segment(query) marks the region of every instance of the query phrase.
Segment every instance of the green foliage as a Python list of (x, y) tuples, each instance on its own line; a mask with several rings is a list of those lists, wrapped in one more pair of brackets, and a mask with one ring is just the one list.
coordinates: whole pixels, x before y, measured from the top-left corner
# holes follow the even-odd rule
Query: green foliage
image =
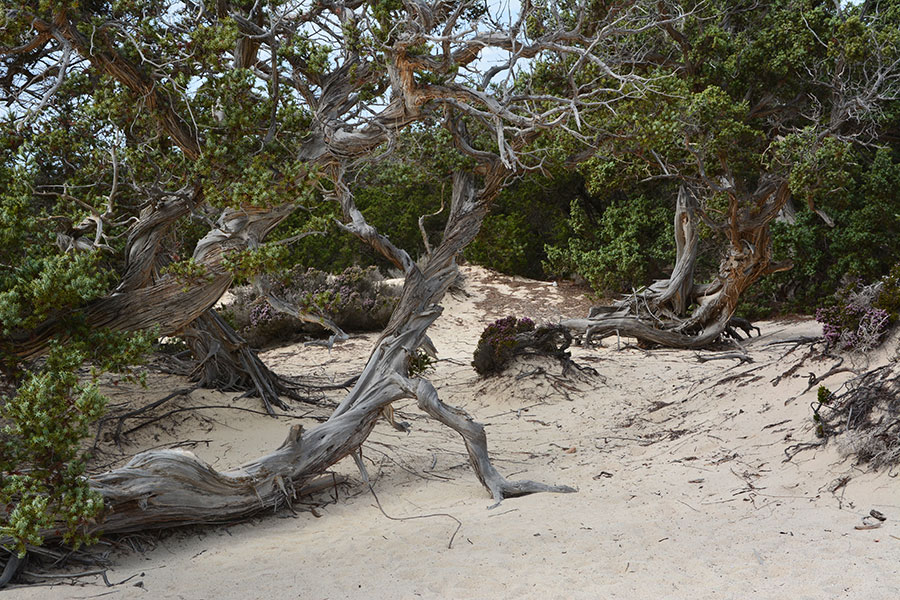
[(821, 409), (831, 404), (834, 397), (833, 392), (824, 386), (819, 386), (817, 390), (817, 403), (812, 406), (813, 412), (813, 420), (815, 424), (815, 429), (817, 437), (824, 438), (827, 432), (826, 427), (826, 422), (820, 414)]
[[(90, 426), (103, 412), (107, 400), (99, 393), (98, 380), (103, 372), (123, 372), (138, 381), (141, 377), (130, 369), (149, 348), (154, 332), (128, 334), (86, 329), (80, 308), (111, 290), (122, 262), (115, 252), (123, 246), (127, 209), (119, 214), (123, 224), (108, 224), (97, 246), (96, 222), (86, 218), (107, 210), (113, 193), (108, 165), (111, 156), (110, 139), (92, 122), (83, 106), (77, 103), (56, 119), (34, 124), (17, 133), (10, 123), (3, 123), (0, 151), (0, 357), (5, 392), (0, 402), (0, 537), (10, 537), (20, 553), (27, 544), (40, 545), (45, 531), (61, 532), (65, 542), (76, 545), (89, 540), (85, 528), (104, 510), (101, 498), (90, 489), (84, 474), (88, 454), (82, 448)], [(16, 356), (16, 340), (28, 339), (30, 332), (48, 320), (56, 320), (64, 341), (53, 341), (44, 360), (24, 362)], [(112, 200), (130, 206), (131, 192), (120, 187)], [(83, 83), (76, 78), (65, 85), (76, 89)]]
[(193, 257), (183, 261), (171, 263), (160, 269), (160, 275), (171, 274), (182, 283), (185, 292), (191, 287), (213, 279), (206, 266), (197, 262)]
[(840, 287), (852, 281), (875, 281), (900, 262), (900, 247), (895, 241), (900, 238), (900, 198), (895, 191), (900, 188), (900, 156), (886, 147), (870, 154), (854, 152), (845, 165), (838, 165), (831, 169), (822, 169), (817, 177), (829, 177), (828, 173), (843, 170), (849, 171), (849, 177), (840, 176), (844, 183), (834, 194), (817, 193), (814, 202), (834, 220), (835, 227), (830, 227), (816, 214), (805, 206), (799, 206), (794, 224), (779, 221), (772, 226), (773, 249), (776, 259), (791, 259), (794, 264), (793, 269), (766, 277), (745, 298), (741, 310), (751, 316), (764, 316), (776, 311), (810, 312), (821, 305), (821, 299), (833, 296)]
[(576, 274), (582, 277), (599, 293), (613, 293), (626, 291), (645, 285), (650, 278), (662, 275), (665, 268), (674, 263), (674, 244), (670, 232), (674, 211), (667, 204), (643, 194), (633, 198), (619, 196), (612, 199), (599, 216), (590, 214), (584, 204), (576, 199), (572, 202), (570, 224), (573, 234), (565, 246), (548, 246), (545, 270), (558, 275)]
[[(10, 536), (20, 554), (24, 553), (26, 544), (41, 545), (44, 531), (62, 531), (64, 542), (75, 545), (92, 541), (85, 529), (103, 510), (103, 499), (90, 488), (84, 474), (88, 453), (82, 449), (82, 441), (89, 433), (89, 428), (103, 413), (106, 403), (98, 388), (98, 376), (103, 370), (129, 371), (125, 365), (135, 364), (148, 349), (153, 336), (93, 332), (78, 340), (52, 344), (44, 364), (25, 373), (14, 394), (0, 398), (0, 506), (4, 519), (0, 527), (0, 537)], [(95, 366), (87, 382), (79, 375), (80, 366), (90, 360)]]
[(494, 202), (491, 212), (485, 219), (478, 237), (466, 248), (465, 255), (468, 260), (501, 272), (535, 278), (545, 278), (548, 273), (542, 264), (546, 257), (545, 244), (564, 244), (571, 234), (570, 226), (567, 221), (569, 205), (573, 198), (580, 198), (586, 195), (582, 178), (579, 174), (559, 170), (549, 175), (531, 174), (515, 182), (504, 190)]
[(407, 368), (409, 377), (419, 377), (435, 369), (436, 359), (420, 349), (418, 349), (409, 356)]
[(230, 252), (226, 254), (223, 260), (223, 266), (233, 274), (236, 282), (243, 283), (248, 281), (254, 276), (264, 273), (278, 272), (288, 261), (290, 251), (286, 245), (266, 244), (256, 248)]

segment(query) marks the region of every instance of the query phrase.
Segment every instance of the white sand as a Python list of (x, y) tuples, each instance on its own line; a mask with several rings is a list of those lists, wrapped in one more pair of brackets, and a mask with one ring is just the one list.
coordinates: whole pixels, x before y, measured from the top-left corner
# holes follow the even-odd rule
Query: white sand
[[(782, 358), (790, 346), (766, 346), (770, 341), (820, 333), (818, 325), (810, 321), (758, 323), (764, 335), (744, 345), (755, 362), (738, 366), (734, 360), (699, 363), (693, 351), (617, 349), (614, 337), (601, 348), (574, 348), (574, 359), (599, 373), (562, 376), (560, 365), (544, 360), (520, 361), (505, 376), (479, 381), (469, 364), (480, 331), (488, 322), (511, 313), (546, 321), (585, 314), (590, 302), (569, 288), (503, 277), (467, 267), (467, 297), (447, 297), (445, 312), (429, 333), (443, 357), (432, 377), (444, 401), (462, 407), (486, 425), (494, 462), (504, 475), (577, 486), (575, 494), (541, 494), (505, 501), (496, 509), (469, 467), (461, 440), (452, 432), (421, 415), (410, 402), (396, 407), (413, 428), (408, 436), (380, 423), (363, 450), (384, 511), (395, 518), (447, 513), (463, 523), (451, 547), (447, 547), (457, 523), (445, 516), (396, 521), (383, 517), (348, 458), (335, 468), (353, 479), (333, 503), (327, 493), (316, 497), (316, 516), (304, 504), (239, 525), (188, 529), (155, 537), (137, 536), (132, 543), (149, 549), (142, 553), (124, 550), (124, 543), (112, 552), (111, 582), (138, 575), (123, 585), (107, 589), (99, 578), (82, 578), (76, 586), (18, 588), (4, 593), (3, 598), (166, 598), (205, 599), (481, 598), (892, 599), (900, 595), (900, 485), (889, 473), (871, 473), (840, 456), (836, 445), (803, 451), (784, 463), (786, 447), (815, 440), (810, 406), (815, 389), (795, 399), (807, 386), (808, 372), (825, 373), (833, 362), (812, 360), (774, 387), (772, 381), (803, 356), (804, 347)], [(198, 439), (192, 450), (219, 468), (231, 468), (278, 445), (293, 421), (225, 410), (203, 410), (203, 419), (190, 413), (142, 438), (146, 447)], [(331, 351), (298, 345), (270, 351), (262, 357), (278, 372), (297, 375), (331, 373), (338, 380), (361, 369), (376, 335), (362, 335)], [(257, 409), (259, 401), (199, 390), (186, 404), (234, 404)], [(146, 402), (187, 384), (175, 377), (154, 377), (150, 391), (141, 391)], [(873, 507), (889, 518), (879, 530), (854, 530)], [(828, 490), (844, 477), (851, 479), (833, 493)], [(825, 382), (835, 388), (844, 374)], [(720, 379), (745, 373), (729, 382)]]

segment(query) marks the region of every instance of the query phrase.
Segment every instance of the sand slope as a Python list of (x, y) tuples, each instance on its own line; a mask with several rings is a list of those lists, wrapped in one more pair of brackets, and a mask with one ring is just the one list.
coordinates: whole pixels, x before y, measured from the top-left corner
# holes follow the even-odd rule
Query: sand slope
[[(607, 339), (602, 348), (574, 348), (576, 362), (597, 371), (562, 374), (560, 365), (544, 360), (520, 361), (503, 377), (480, 381), (469, 364), (480, 331), (488, 322), (508, 314), (529, 315), (539, 321), (585, 314), (590, 302), (572, 288), (504, 277), (467, 266), (466, 295), (448, 296), (443, 314), (430, 333), (443, 358), (432, 377), (444, 401), (464, 408), (485, 424), (495, 463), (504, 474), (576, 486), (575, 494), (543, 494), (508, 500), (495, 509), (469, 468), (461, 440), (450, 431), (423, 417), (410, 402), (396, 407), (412, 427), (408, 436), (380, 423), (363, 450), (382, 508), (394, 518), (447, 514), (463, 523), (448, 549), (458, 523), (446, 515), (395, 521), (382, 515), (349, 459), (335, 469), (353, 478), (352, 484), (316, 498), (314, 513), (307, 504), (238, 525), (189, 529), (153, 538), (138, 535), (112, 550), (111, 582), (137, 574), (129, 583), (107, 589), (98, 578), (79, 579), (79, 585), (15, 589), (4, 594), (12, 598), (292, 598), (317, 599), (366, 598), (793, 598), (896, 598), (900, 587), (900, 483), (888, 473), (869, 473), (841, 457), (835, 445), (801, 452), (785, 463), (785, 450), (797, 443), (815, 442), (809, 405), (816, 390), (803, 394), (809, 372), (824, 373), (832, 363), (811, 361), (773, 386), (772, 382), (802, 356), (805, 349), (767, 343), (820, 332), (816, 324), (808, 321), (759, 323), (763, 336), (745, 344), (753, 363), (738, 365), (736, 359), (698, 363), (696, 351), (646, 351)], [(186, 446), (219, 468), (232, 467), (279, 444), (294, 418), (277, 419), (224, 409), (205, 409), (198, 414), (184, 413), (140, 438), (145, 447), (194, 440)], [(279, 373), (341, 378), (361, 369), (376, 335), (362, 335), (333, 350), (295, 345), (266, 352), (263, 358)], [(238, 405), (257, 409), (255, 401), (199, 390), (184, 405)], [(155, 376), (150, 391), (121, 391), (154, 399), (186, 384), (178, 378)], [(854, 530), (873, 507), (889, 518), (879, 530)], [(129, 545), (149, 548), (143, 553), (123, 550)]]

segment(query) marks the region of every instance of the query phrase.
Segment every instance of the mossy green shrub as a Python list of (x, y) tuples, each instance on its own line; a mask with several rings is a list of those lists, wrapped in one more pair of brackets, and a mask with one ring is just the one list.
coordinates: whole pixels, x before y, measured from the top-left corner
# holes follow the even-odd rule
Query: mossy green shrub
[[(62, 137), (51, 127), (43, 134), (33, 130), (27, 140), (14, 147), (9, 145), (16, 129), (0, 123), (0, 360), (0, 544), (23, 553), (28, 545), (41, 545), (48, 530), (74, 546), (90, 539), (85, 528), (103, 511), (103, 499), (91, 489), (85, 476), (89, 454), (83, 446), (93, 424), (104, 412), (107, 399), (100, 393), (99, 382), (103, 372), (117, 372), (140, 378), (129, 366), (138, 363), (156, 336), (153, 332), (119, 333), (86, 327), (82, 307), (109, 292), (116, 281), (117, 262), (112, 251), (86, 251), (73, 244), (59, 242), (74, 239), (74, 225), (82, 220), (84, 212), (66, 205), (62, 196), (34, 194), (34, 189), (44, 181), (68, 181), (54, 170), (61, 166), (72, 169), (72, 190), (94, 189), (93, 171), (83, 164), (86, 144), (99, 143), (95, 135), (80, 132), (75, 138)], [(25, 360), (17, 354), (17, 340), (28, 340), (30, 331), (49, 321), (56, 321), (64, 339), (54, 339), (41, 358)], [(42, 164), (41, 159), (48, 148), (67, 150), (67, 158)], [(110, 235), (110, 246), (124, 243), (124, 235)]]
[[(300, 311), (325, 317), (333, 321), (341, 328), (350, 331), (364, 331), (379, 330), (386, 325), (398, 300), (401, 289), (399, 285), (386, 283), (376, 267), (363, 268), (353, 266), (336, 275), (313, 269), (294, 269), (281, 279), (274, 292), (277, 297), (291, 304)], [(223, 316), (256, 348), (294, 339), (301, 334), (319, 334), (325, 331), (322, 327), (278, 312), (251, 287), (243, 287), (234, 289), (235, 300), (223, 310)]]
[(482, 333), (475, 351), (472, 364), (478, 374), (482, 376), (487, 376), (500, 373), (505, 367), (514, 354), (518, 342), (515, 336), (525, 333), (535, 331), (535, 323), (529, 318), (518, 318), (514, 316), (509, 316), (492, 323), (485, 328)]

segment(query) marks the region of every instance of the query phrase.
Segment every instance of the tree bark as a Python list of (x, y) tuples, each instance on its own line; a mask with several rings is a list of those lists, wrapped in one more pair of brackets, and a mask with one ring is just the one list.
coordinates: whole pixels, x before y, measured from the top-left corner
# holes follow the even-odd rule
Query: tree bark
[(692, 293), (694, 286), (694, 269), (698, 253), (699, 236), (697, 231), (696, 198), (691, 190), (685, 185), (681, 185), (678, 190), (674, 228), (676, 247), (676, 262), (672, 273), (665, 287), (659, 291), (658, 305), (670, 304), (672, 313), (676, 316), (681, 316), (685, 314), (692, 297)]
[(247, 343), (214, 309), (210, 308), (183, 330), (181, 336), (188, 345), (198, 362), (190, 376), (191, 380), (199, 383), (202, 387), (226, 391), (242, 391), (261, 398), (268, 413), (274, 415), (274, 407), (285, 409), (289, 407), (279, 398), (283, 396), (298, 400), (304, 400), (294, 388), (288, 385), (265, 365)]

